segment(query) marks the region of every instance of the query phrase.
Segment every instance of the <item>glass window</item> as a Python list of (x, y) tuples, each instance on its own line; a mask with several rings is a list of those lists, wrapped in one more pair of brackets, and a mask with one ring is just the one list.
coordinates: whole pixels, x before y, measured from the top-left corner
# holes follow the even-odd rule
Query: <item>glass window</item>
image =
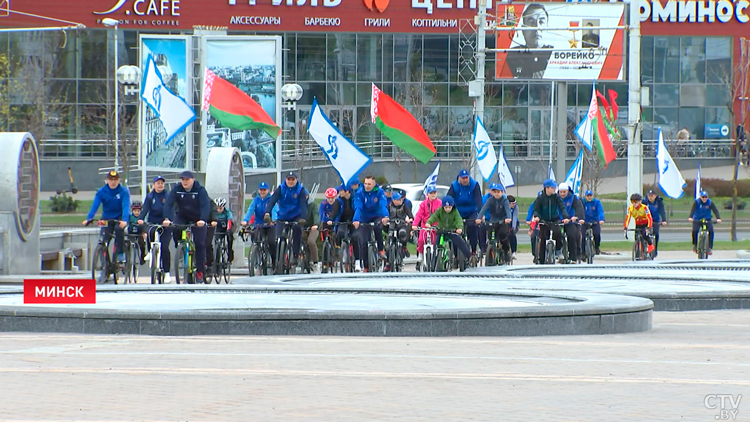
[(551, 98), (550, 99), (552, 86), (551, 82), (546, 84), (529, 84), (529, 105), (542, 106), (549, 106)]
[(449, 116), (450, 121), (449, 130), (449, 136), (465, 136), (467, 140), (471, 135), (473, 131), (473, 122), (474, 114), (473, 107), (451, 107), (449, 111), (450, 115)]
[(732, 57), (732, 37), (708, 37), (706, 40), (706, 64), (707, 82), (712, 83), (726, 83), (731, 80), (732, 69), (732, 65), (731, 61)]
[(444, 82), (449, 80), (450, 70), (450, 59), (448, 37), (447, 35), (424, 35), (424, 70), (423, 79), (427, 82)]
[(100, 105), (85, 105), (81, 106), (78, 106), (78, 113), (80, 120), (79, 128), (80, 134), (80, 138), (85, 139), (101, 139), (106, 137), (108, 132), (108, 128), (107, 107)]
[(451, 84), (450, 89), (449, 104), (454, 106), (465, 105), (474, 105), (474, 98), (468, 97), (468, 87), (455, 84)]
[(383, 61), (383, 75), (382, 79), (385, 81), (393, 81), (393, 65), (394, 61), (393, 48), (393, 34), (383, 34), (382, 37), (381, 45)]
[(448, 105), (448, 84), (443, 84), (434, 83), (430, 84), (423, 84), (423, 93), (422, 93), (424, 105)]
[(421, 35), (415, 34), (394, 34), (393, 39), (393, 80), (406, 82), (421, 81), (422, 71), (421, 73), (422, 59), (422, 39)]
[(588, 86), (590, 92), (591, 88), (588, 84), (581, 84), (581, 85), (574, 83), (569, 83), (567, 93), (568, 93), (567, 98), (567, 106), (576, 106), (577, 97), (579, 89), (584, 89), (583, 86)]
[(356, 83), (346, 83), (342, 82), (340, 83), (327, 83), (327, 91), (326, 104), (335, 105), (354, 105), (356, 96)]
[(678, 124), (678, 109), (675, 107), (654, 107), (653, 123), (655, 128), (659, 128), (661, 127), (665, 134), (672, 131), (676, 132)]
[(425, 131), (432, 141), (443, 139), (448, 135), (448, 107), (425, 107), (423, 116), (421, 122)]
[(283, 76), (288, 77), (289, 80), (293, 81), (297, 80), (296, 68), (297, 44), (296, 33), (283, 34), (282, 62), (283, 68)]
[(726, 107), (708, 107), (705, 110), (706, 114), (705, 115), (705, 124), (727, 124), (731, 122), (731, 117), (729, 111)]
[(371, 102), (372, 92), (372, 83), (356, 83), (357, 95), (357, 100), (356, 104), (364, 106), (365, 105), (369, 106)]
[(108, 57), (107, 50), (107, 39), (105, 30), (88, 30), (80, 32), (80, 40), (81, 48), (79, 56), (80, 62), (80, 74), (82, 78), (97, 79), (106, 77), (108, 68), (106, 60), (102, 60), (103, 57)]
[(528, 108), (524, 107), (504, 107), (503, 111), (502, 140), (528, 140)]
[(489, 107), (485, 109), (485, 115), (483, 118), (483, 123), (486, 129), (491, 140), (496, 141), (500, 140), (502, 136), (502, 107)]
[(709, 85), (706, 90), (707, 92), (705, 105), (710, 106), (727, 106), (730, 102), (731, 98), (730, 87), (722, 84), (723, 85)]
[(671, 106), (675, 106), (679, 105), (679, 85), (675, 84), (658, 84), (654, 86), (653, 100), (653, 105), (657, 107)]
[(382, 57), (382, 38), (380, 34), (357, 34), (357, 72), (359, 81), (376, 81), (381, 79)]
[(103, 80), (80, 80), (78, 84), (78, 103), (89, 103), (96, 104), (107, 103), (109, 94), (107, 88), (107, 83)]
[(680, 87), (680, 106), (697, 107), (703, 107), (706, 103), (706, 85), (686, 84), (682, 84)]
[(65, 36), (62, 32), (46, 31), (44, 39), (45, 43), (44, 47), (45, 51), (44, 58), (44, 71), (45, 77), (52, 78), (76, 78), (76, 42), (77, 38), (75, 33), (67, 33)]
[(680, 37), (669, 36), (671, 37), (654, 37), (654, 81), (657, 82), (675, 83), (679, 82), (680, 62)]
[(503, 105), (507, 106), (522, 105), (529, 105), (528, 96), (528, 84), (522, 83), (507, 83), (504, 85), (503, 98)]
[(356, 81), (357, 62), (356, 39), (356, 34), (345, 34), (337, 33), (328, 35), (327, 77), (329, 81)]
[(366, 107), (357, 107), (356, 111), (357, 115), (357, 121), (358, 121), (355, 133), (352, 135), (356, 143), (357, 142), (366, 142), (370, 143), (379, 137), (379, 131), (372, 122), (370, 115), (370, 106)]
[(489, 83), (485, 85), (485, 106), (490, 106), (492, 105), (501, 106), (503, 101), (502, 94), (502, 90), (503, 86), (499, 83)]
[(321, 98), (326, 98), (326, 88), (325, 83), (313, 83), (299, 82), (299, 84), (303, 89), (304, 94), (299, 101), (297, 105), (311, 105), (314, 97)]
[(642, 84), (652, 83), (654, 80), (654, 37), (646, 36), (641, 38), (641, 78)]
[(66, 103), (75, 103), (77, 95), (76, 80), (49, 80), (45, 82), (48, 87), (46, 90), (50, 94), (48, 98), (45, 98), (45, 101), (51, 104)]
[[(326, 40), (325, 35), (313, 34), (298, 34), (297, 39), (297, 81), (321, 81), (325, 80), (326, 70)], [(306, 94), (303, 98), (308, 96)]]
[(693, 138), (697, 138), (701, 139), (705, 138), (704, 132), (705, 130), (705, 113), (703, 108), (693, 107), (688, 108), (682, 107), (679, 110), (679, 128), (686, 127), (691, 134)]
[(706, 54), (705, 47), (705, 37), (682, 37), (682, 56), (680, 60), (680, 81), (684, 83), (700, 83), (705, 82), (705, 58)]

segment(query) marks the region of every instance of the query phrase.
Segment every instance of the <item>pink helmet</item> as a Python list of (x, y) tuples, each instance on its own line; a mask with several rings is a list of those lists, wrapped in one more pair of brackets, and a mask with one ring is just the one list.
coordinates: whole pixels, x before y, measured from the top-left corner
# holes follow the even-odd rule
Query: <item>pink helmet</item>
[(325, 192), (325, 197), (328, 198), (335, 198), (337, 195), (337, 190), (334, 188), (327, 188)]

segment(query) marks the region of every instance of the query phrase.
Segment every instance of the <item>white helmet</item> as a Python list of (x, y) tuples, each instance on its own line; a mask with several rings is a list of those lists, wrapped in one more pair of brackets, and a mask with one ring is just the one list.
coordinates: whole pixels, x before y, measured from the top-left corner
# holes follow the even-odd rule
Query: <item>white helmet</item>
[(214, 201), (217, 207), (226, 207), (227, 203), (227, 201), (225, 198), (219, 197), (214, 200)]
[(569, 185), (565, 182), (561, 183), (560, 183), (558, 187), (558, 191), (568, 191), (569, 189)]

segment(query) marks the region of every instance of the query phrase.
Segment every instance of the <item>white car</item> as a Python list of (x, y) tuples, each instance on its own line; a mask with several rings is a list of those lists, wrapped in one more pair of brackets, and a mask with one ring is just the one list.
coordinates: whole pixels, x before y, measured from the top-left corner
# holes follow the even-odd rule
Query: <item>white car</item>
[[(412, 202), (412, 211), (415, 216), (422, 201), (424, 200), (423, 188), (423, 184), (414, 183), (412, 184), (400, 184), (391, 184), (391, 188), (407, 198)], [(438, 198), (443, 198), (447, 193), (450, 187), (442, 185), (437, 185), (437, 190)]]

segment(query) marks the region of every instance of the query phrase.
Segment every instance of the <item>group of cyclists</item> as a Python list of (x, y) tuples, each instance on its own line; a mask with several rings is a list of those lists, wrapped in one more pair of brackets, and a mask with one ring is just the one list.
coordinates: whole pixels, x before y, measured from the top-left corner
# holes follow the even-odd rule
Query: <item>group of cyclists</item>
[[(268, 244), (272, 260), (276, 260), (274, 242), (282, 234), (283, 222), (291, 224), (292, 260), (298, 256), (304, 228), (308, 233), (306, 243), (309, 247), (314, 270), (319, 270), (316, 241), (321, 233), (330, 231), (338, 245), (345, 238), (352, 240), (356, 271), (375, 271), (366, 257), (371, 233), (375, 238), (379, 259), (386, 261), (383, 231), (394, 230), (404, 256), (410, 256), (406, 246), (413, 233), (417, 236), (417, 269), (422, 269), (427, 232), (439, 228), (453, 246), (453, 252), (461, 261), (473, 266), (480, 262), (493, 237), (510, 261), (516, 259), (519, 210), (514, 197), (506, 194), (502, 184), (491, 183), (486, 194), (482, 195), (481, 186), (465, 169), (460, 171), (443, 198), (438, 198), (435, 186), (427, 186), (417, 213), (412, 215), (412, 203), (388, 186), (379, 187), (373, 175), (367, 175), (361, 183), (356, 177), (336, 188), (328, 188), (316, 214), (311, 197), (294, 172), (286, 173), (282, 184), (271, 193), (267, 182), (259, 183), (257, 193), (240, 223), (241, 229), (263, 239)], [(168, 245), (171, 238), (177, 244), (186, 225), (191, 225), (195, 246), (196, 282), (202, 283), (212, 256), (212, 240), (215, 233), (229, 233), (229, 262), (233, 261), (232, 240), (237, 230), (232, 223), (235, 218), (225, 198), (210, 199), (208, 193), (190, 171), (181, 172), (179, 181), (168, 191), (163, 176), (157, 176), (143, 202), (131, 199), (127, 188), (121, 185), (119, 172), (110, 171), (105, 185), (98, 190), (84, 225), (92, 221), (98, 209), (102, 206), (102, 219), (112, 223), (101, 227), (110, 237), (114, 235), (118, 261), (125, 260), (123, 245), (125, 229), (132, 235), (137, 235), (142, 252), (141, 263), (149, 259), (149, 246), (158, 225), (162, 244)], [(601, 228), (605, 221), (602, 203), (588, 189), (580, 199), (569, 184), (547, 179), (526, 216), (535, 263), (545, 263), (545, 247), (540, 247), (542, 239), (554, 238), (556, 259), (563, 259), (563, 232), (566, 238), (567, 262), (579, 262), (584, 258), (583, 234), (592, 229), (595, 254), (600, 254)], [(643, 198), (639, 193), (632, 194), (624, 223), (625, 231), (633, 218), (637, 230), (643, 231), (651, 257), (658, 255), (659, 227), (668, 224), (663, 201), (652, 189)], [(721, 222), (718, 210), (703, 190), (692, 207), (689, 220), (693, 222), (692, 244), (695, 253), (698, 231), (703, 223), (709, 232), (709, 255), (713, 246), (714, 231), (711, 222), (712, 213)], [(164, 246), (161, 255), (166, 284), (170, 282), (170, 250)]]

